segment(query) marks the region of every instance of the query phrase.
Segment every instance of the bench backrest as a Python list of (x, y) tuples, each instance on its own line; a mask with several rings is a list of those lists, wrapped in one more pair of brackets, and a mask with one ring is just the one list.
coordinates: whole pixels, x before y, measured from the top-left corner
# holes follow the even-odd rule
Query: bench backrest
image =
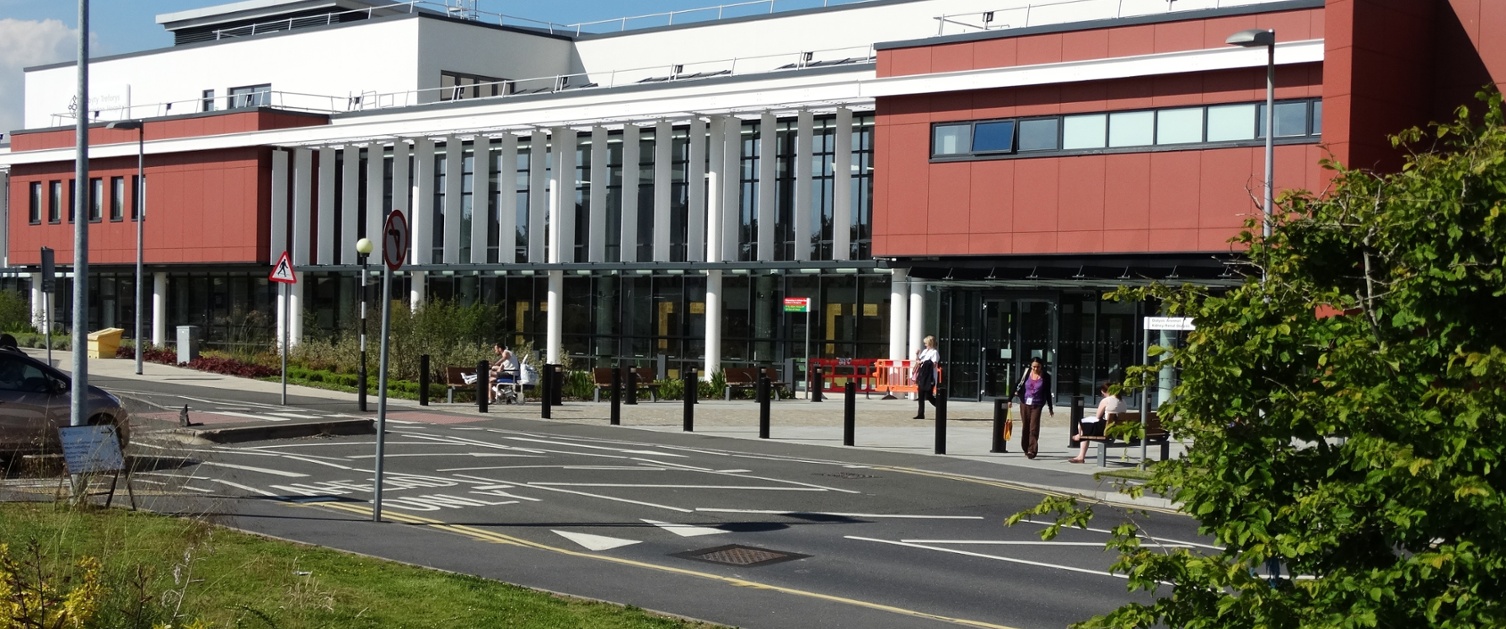
[(446, 384), (449, 386), (470, 386), (464, 381), (464, 376), (475, 374), (475, 369), (471, 368), (452, 366), (446, 367)]
[[(592, 369), (592, 377), (594, 385), (603, 386), (610, 386), (612, 381), (612, 373), (615, 369), (611, 367), (599, 367)], [(655, 382), (655, 371), (651, 368), (634, 368), (639, 385)], [(623, 379), (623, 386), (627, 385), (626, 379)]]
[(724, 378), (727, 384), (739, 385), (756, 384), (758, 377), (758, 369), (749, 367), (730, 367), (723, 370)]
[[(1119, 424), (1128, 424), (1139, 425), (1141, 420), (1140, 415), (1140, 411), (1136, 410), (1111, 415), (1109, 422), (1106, 426), (1106, 431)], [(1166, 430), (1162, 426), (1158, 415), (1155, 411), (1151, 411), (1145, 425), (1147, 436), (1153, 436), (1166, 433)]]

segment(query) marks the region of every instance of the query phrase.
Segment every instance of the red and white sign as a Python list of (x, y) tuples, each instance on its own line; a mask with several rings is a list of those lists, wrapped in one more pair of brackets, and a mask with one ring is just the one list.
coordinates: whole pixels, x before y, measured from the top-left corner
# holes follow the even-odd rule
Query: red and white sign
[(410, 240), (410, 231), (408, 223), (404, 215), (399, 211), (391, 211), (385, 221), (382, 251), (384, 262), (391, 271), (399, 271), (408, 255)]
[(284, 251), (269, 276), (269, 281), (287, 284), (297, 284), (295, 272), (289, 253)]
[(811, 298), (807, 297), (787, 297), (783, 299), (784, 312), (789, 312), (808, 313), (809, 311)]

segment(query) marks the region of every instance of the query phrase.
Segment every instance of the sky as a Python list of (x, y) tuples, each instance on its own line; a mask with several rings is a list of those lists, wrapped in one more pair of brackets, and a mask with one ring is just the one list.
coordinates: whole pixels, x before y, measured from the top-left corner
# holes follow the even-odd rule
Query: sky
[[(76, 59), (79, 2), (67, 0), (0, 0), (0, 133), (6, 134), (0, 143), (8, 143), (10, 131), (22, 127), (23, 68)], [(90, 57), (97, 57), (169, 47), (172, 39), (156, 22), (156, 15), (229, 3), (233, 0), (93, 0), (90, 5)], [(747, 0), (474, 0), (478, 11), (559, 24), (570, 24), (710, 7), (719, 4), (744, 4)], [(769, 0), (779, 10), (819, 6), (822, 0)], [(768, 11), (768, 1), (729, 10), (728, 15)], [(662, 16), (631, 21), (629, 26), (644, 27), (666, 23)], [(676, 21), (714, 16), (715, 11), (681, 14)], [(431, 0), (433, 5), (444, 5), (447, 0)]]

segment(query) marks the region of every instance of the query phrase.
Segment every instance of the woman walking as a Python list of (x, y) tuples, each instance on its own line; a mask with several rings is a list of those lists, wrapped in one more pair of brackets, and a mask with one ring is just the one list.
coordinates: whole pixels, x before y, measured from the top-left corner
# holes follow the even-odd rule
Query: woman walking
[(1045, 372), (1042, 360), (1037, 357), (1031, 359), (1030, 368), (1024, 372), (1013, 393), (1021, 399), (1021, 447), (1027, 458), (1034, 459), (1037, 455), (1042, 406), (1046, 407), (1049, 413), (1054, 417), (1054, 408), (1051, 401), (1052, 383), (1051, 376)]

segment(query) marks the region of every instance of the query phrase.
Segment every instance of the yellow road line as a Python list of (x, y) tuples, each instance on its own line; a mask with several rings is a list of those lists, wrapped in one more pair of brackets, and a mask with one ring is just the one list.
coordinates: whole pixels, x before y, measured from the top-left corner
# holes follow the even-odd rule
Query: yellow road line
[[(581, 558), (603, 561), (640, 568), (716, 581), (735, 586), (777, 592), (904, 615), (987, 629), (1016, 629), (1009, 626), (946, 616), (871, 602), (719, 575), (699, 571), (660, 565), (612, 556), (589, 553), (551, 546), (469, 526), (448, 524), (442, 521), (406, 514), (384, 511), (383, 516), (396, 522), (424, 526), (488, 542), (529, 548)], [(289, 503), (297, 506), (331, 508), (371, 517), (371, 508), (351, 504), (329, 503)]]

